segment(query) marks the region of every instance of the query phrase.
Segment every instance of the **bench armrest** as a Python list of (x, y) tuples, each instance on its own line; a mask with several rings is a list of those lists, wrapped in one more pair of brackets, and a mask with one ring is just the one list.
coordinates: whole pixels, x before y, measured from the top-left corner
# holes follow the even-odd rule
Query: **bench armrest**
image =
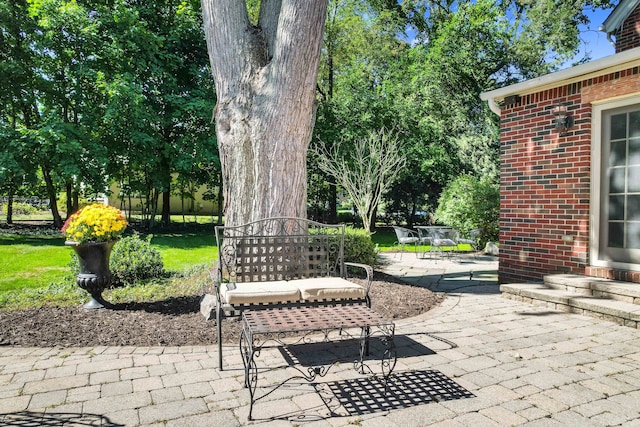
[(208, 272), (213, 283), (213, 292), (215, 296), (217, 301), (220, 301), (220, 287), (222, 283), (222, 276), (220, 266), (220, 262), (218, 259), (215, 263), (214, 268)]
[(373, 275), (373, 268), (369, 265), (358, 263), (348, 262), (344, 262), (345, 267), (354, 267), (364, 269), (366, 273), (366, 284), (365, 289), (367, 297), (367, 300), (369, 297), (369, 291), (372, 283)]

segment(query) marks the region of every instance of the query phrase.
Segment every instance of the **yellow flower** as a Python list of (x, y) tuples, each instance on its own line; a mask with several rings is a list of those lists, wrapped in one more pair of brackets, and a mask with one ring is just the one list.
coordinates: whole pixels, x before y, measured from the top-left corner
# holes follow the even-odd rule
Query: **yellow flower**
[(115, 207), (98, 204), (93, 204), (87, 206), (70, 216), (63, 227), (62, 231), (68, 240), (81, 243), (91, 241), (95, 241), (99, 242), (113, 240), (119, 237), (124, 231), (127, 225), (125, 217), (121, 211)]

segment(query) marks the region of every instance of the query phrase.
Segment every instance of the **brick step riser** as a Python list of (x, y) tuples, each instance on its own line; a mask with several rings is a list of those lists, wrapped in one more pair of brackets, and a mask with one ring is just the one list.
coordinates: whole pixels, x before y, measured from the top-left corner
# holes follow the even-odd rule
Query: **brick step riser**
[(640, 321), (631, 320), (621, 317), (569, 305), (547, 300), (543, 298), (539, 298), (534, 296), (523, 296), (507, 292), (503, 292), (502, 295), (505, 298), (527, 303), (537, 306), (543, 306), (561, 312), (578, 314), (596, 318), (612, 322), (622, 326), (640, 329)]
[(575, 293), (579, 295), (610, 299), (635, 304), (640, 304), (640, 286), (637, 287), (638, 289), (631, 290), (616, 288), (615, 285), (610, 285), (599, 283), (587, 282), (583, 284), (566, 284), (559, 281), (547, 280), (545, 277), (544, 284), (551, 288)]

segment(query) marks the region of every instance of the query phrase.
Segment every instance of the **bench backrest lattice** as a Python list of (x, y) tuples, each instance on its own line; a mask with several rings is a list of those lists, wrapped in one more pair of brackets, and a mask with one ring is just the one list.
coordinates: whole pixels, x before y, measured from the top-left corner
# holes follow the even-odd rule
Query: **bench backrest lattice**
[(221, 279), (227, 282), (257, 282), (289, 280), (323, 277), (344, 277), (343, 251), (344, 247), (344, 225), (330, 225), (317, 223), (309, 220), (296, 218), (270, 218), (243, 225), (230, 227), (216, 227), (216, 236), (220, 258)]

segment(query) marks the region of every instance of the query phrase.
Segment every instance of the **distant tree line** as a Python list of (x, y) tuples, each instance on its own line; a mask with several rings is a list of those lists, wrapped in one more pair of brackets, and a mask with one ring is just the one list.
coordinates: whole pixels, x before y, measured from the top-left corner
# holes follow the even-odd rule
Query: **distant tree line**
[[(205, 185), (221, 207), (221, 164), (212, 116), (216, 98), (207, 52), (199, 0), (161, 0), (150, 2), (123, 0), (0, 0), (0, 195), (12, 198), (35, 196), (48, 199), (55, 224), (60, 226), (67, 215), (77, 210), (80, 198), (103, 193), (115, 181), (126, 193), (142, 195), (151, 227), (158, 214), (163, 224), (169, 222), (169, 195), (190, 193), (194, 185)], [(329, 0), (316, 95), (315, 126), (311, 144), (322, 144), (329, 152), (339, 142), (346, 163), (357, 142), (382, 129), (392, 131), (405, 158), (392, 184), (372, 209), (372, 225), (379, 210), (398, 214), (401, 221), (413, 224), (421, 211), (434, 212), (443, 189), (459, 175), (471, 176), (497, 184), (499, 171), (498, 119), (479, 98), (480, 92), (546, 73), (573, 59), (580, 42), (578, 26), (589, 22), (583, 12), (588, 8), (611, 6), (609, 1), (524, 2), (520, 1)], [(338, 208), (346, 193), (310, 154), (308, 161), (308, 207), (315, 217), (332, 222), (337, 220)], [(255, 21), (260, 0), (246, 0)], [(58, 205), (59, 194), (67, 194), (63, 207)]]

